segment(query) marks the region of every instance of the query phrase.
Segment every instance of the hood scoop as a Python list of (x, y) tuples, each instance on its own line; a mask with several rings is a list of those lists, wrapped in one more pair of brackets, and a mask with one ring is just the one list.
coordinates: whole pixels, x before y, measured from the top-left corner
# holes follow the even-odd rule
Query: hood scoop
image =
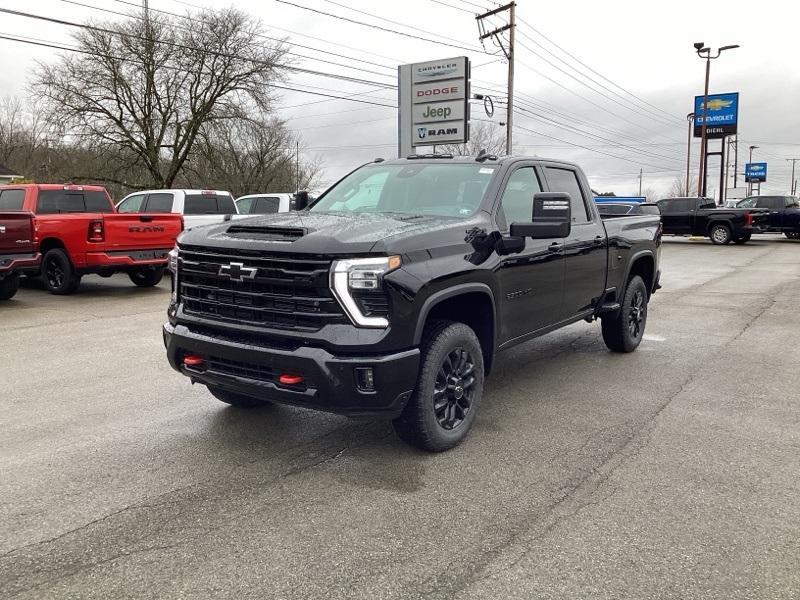
[(302, 228), (290, 228), (263, 226), (233, 225), (227, 229), (227, 235), (231, 237), (242, 239), (277, 241), (292, 242), (302, 237), (306, 234), (306, 230)]

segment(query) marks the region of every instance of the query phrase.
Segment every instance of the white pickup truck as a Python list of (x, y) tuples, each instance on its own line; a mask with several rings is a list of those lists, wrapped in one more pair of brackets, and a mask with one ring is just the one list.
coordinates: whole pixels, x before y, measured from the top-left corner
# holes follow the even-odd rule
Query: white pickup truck
[(175, 213), (183, 215), (185, 229), (203, 225), (213, 224), (229, 220), (238, 213), (233, 197), (229, 192), (216, 190), (165, 189), (140, 191), (130, 194), (121, 200), (116, 206), (118, 213)]

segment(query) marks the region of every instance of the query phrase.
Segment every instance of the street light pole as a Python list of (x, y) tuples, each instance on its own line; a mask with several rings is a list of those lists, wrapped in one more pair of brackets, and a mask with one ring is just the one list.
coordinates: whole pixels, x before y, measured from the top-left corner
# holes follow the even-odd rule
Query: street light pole
[(690, 179), (690, 171), (691, 149), (691, 145), (694, 122), (695, 113), (693, 112), (687, 114), (687, 121), (689, 122), (687, 144), (686, 172), (685, 189), (685, 196), (689, 197)]
[(712, 56), (712, 51), (710, 47), (706, 47), (703, 41), (694, 44), (695, 51), (699, 57), (706, 60), (705, 81), (702, 111), (701, 138), (700, 161), (698, 188), (698, 196), (705, 197), (707, 190), (706, 174), (707, 152), (707, 123), (708, 101), (710, 77), (710, 68), (711, 60), (719, 58), (723, 51), (740, 47), (737, 45), (731, 45), (723, 46), (716, 50), (716, 54)]
[[(759, 147), (755, 145), (751, 145), (750, 147), (749, 145), (749, 159), (748, 164), (751, 164), (753, 159), (753, 151), (754, 149), (758, 149)], [(748, 182), (748, 196), (752, 195), (753, 190), (752, 181)]]

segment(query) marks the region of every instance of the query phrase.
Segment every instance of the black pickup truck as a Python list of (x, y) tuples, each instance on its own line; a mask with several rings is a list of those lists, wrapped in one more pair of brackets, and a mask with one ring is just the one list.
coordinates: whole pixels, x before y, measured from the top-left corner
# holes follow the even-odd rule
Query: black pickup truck
[(753, 208), (764, 209), (768, 215), (768, 220), (765, 231), (770, 232), (782, 232), (788, 239), (800, 239), (800, 203), (797, 197), (791, 196), (751, 196), (740, 201), (736, 204), (737, 208)]
[(657, 202), (661, 215), (664, 235), (688, 235), (709, 237), (714, 244), (727, 244), (732, 241), (737, 244), (743, 244), (750, 240), (753, 233), (757, 233), (766, 228), (767, 222), (766, 212), (759, 209), (731, 208), (717, 208), (713, 199), (693, 197), (664, 198)]
[(631, 352), (639, 345), (645, 328), (649, 297), (658, 288), (661, 226), (658, 216), (646, 215), (602, 221), (597, 211), (587, 180), (579, 168), (569, 163), (514, 157), (428, 155), (366, 164), (347, 175), (303, 211), (257, 217), (184, 232), (172, 254), (173, 292), (163, 335), (171, 367), (208, 388), (218, 400), (244, 408), (272, 401), (359, 417), (382, 416), (394, 419), (395, 430), (406, 442), (434, 452), (448, 449), (465, 438), (480, 404), (483, 386), (499, 351), (581, 320), (601, 319), (604, 342), (612, 351)]

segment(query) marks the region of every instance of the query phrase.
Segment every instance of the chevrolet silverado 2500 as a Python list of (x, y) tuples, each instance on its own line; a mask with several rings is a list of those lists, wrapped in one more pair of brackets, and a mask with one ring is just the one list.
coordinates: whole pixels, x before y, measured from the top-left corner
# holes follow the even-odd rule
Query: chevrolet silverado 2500
[(500, 158), (484, 155), (472, 158), (429, 155), (368, 164), (347, 175), (303, 211), (263, 216), (182, 233), (172, 257), (173, 291), (163, 335), (171, 367), (208, 389), (219, 400), (242, 408), (275, 402), (355, 416), (391, 417), (402, 440), (431, 451), (446, 450), (464, 440), (481, 402), (484, 380), (502, 350), (578, 321), (601, 319), (604, 343), (615, 352), (632, 352), (643, 338), (649, 297), (658, 288), (661, 223), (657, 214), (601, 220), (584, 173), (571, 163), (516, 157)]

